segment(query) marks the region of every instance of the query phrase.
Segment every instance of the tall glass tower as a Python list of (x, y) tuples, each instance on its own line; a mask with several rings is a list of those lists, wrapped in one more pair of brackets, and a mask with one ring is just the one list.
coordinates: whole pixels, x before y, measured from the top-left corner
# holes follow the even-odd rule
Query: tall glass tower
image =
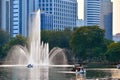
[(59, 30), (63, 30), (67, 27), (70, 27), (72, 29), (76, 26), (77, 14), (77, 8), (78, 8), (77, 4), (77, 0), (39, 0), (40, 11), (41, 10), (42, 11), (53, 15), (53, 28), (51, 29), (58, 31)]
[(91, 26), (96, 25), (101, 26), (99, 27), (105, 30), (105, 38), (110, 39), (112, 39), (112, 4), (111, 0), (84, 0), (84, 15), (85, 25), (87, 26)]
[(10, 0), (10, 32), (11, 36), (15, 37), (16, 35), (21, 34), (23, 36), (28, 36), (29, 27), (30, 25), (29, 26), (29, 21), (30, 19), (29, 18), (33, 12), (34, 12), (39, 9), (38, 1), (39, 2), (38, 0)]
[(84, 0), (84, 15), (85, 25), (89, 26), (96, 25), (100, 25), (100, 16), (101, 4), (101, 0)]

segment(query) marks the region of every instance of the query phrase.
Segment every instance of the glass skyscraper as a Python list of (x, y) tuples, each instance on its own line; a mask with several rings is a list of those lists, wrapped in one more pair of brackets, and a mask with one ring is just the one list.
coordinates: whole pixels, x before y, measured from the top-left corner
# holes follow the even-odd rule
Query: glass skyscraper
[(100, 16), (101, 4), (101, 0), (84, 0), (84, 15), (85, 25), (88, 26), (96, 25), (100, 25)]
[(53, 30), (53, 15), (48, 13), (42, 12), (41, 13), (41, 30)]
[(1, 23), (0, 21), (1, 25), (1, 29), (7, 32), (8, 34), (10, 31), (10, 7), (9, 3), (10, 5), (10, 0), (0, 0), (1, 12), (0, 10), (1, 18)]
[(112, 39), (112, 4), (111, 0), (84, 0), (84, 15), (85, 25), (87, 26), (91, 26), (96, 25), (101, 26), (99, 27), (105, 30), (105, 38), (110, 39)]
[(72, 29), (76, 26), (77, 14), (77, 7), (78, 9), (77, 4), (77, 0), (39, 0), (39, 2), (40, 10), (53, 15), (53, 28), (51, 29), (58, 31), (59, 30), (63, 30), (67, 27), (70, 27)]
[(21, 34), (23, 36), (28, 36), (29, 27), (30, 25), (28, 24), (32, 23), (30, 21), (30, 17), (32, 13), (39, 9), (38, 2), (40, 1), (36, 0), (10, 0), (10, 32), (11, 36), (15, 37), (17, 34)]

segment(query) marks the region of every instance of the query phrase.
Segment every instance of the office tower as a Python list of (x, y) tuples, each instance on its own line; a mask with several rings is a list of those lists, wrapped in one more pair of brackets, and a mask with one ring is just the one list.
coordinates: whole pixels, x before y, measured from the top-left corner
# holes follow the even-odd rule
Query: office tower
[(52, 29), (57, 31), (58, 30), (63, 30), (67, 27), (70, 27), (72, 29), (76, 26), (77, 14), (77, 7), (78, 9), (77, 4), (77, 0), (39, 0), (39, 2), (40, 10), (53, 15), (53, 28)]
[[(22, 12), (21, 7), (23, 6), (20, 5), (21, 1), (17, 0), (10, 0), (10, 12), (11, 10), (10, 15), (10, 17), (11, 21), (10, 19), (11, 23), (10, 24), (11, 28), (10, 33), (11, 31), (11, 36), (15, 37), (16, 35), (21, 34), (22, 34), (22, 24), (21, 19), (22, 21), (22, 17), (21, 13)], [(20, 11), (21, 9), (21, 12)]]
[(101, 7), (100, 20), (100, 27), (104, 29), (105, 31), (105, 38), (113, 40), (112, 39), (112, 22), (113, 24), (112, 20), (113, 22), (112, 18), (113, 12), (113, 8), (111, 0), (103, 0), (101, 3)]
[(9, 6), (10, 1), (8, 0), (0, 0), (1, 6), (0, 4), (1, 8), (1, 13), (0, 11), (1, 15), (1, 29), (9, 33), (10, 31), (10, 8), (9, 10), (10, 6), (9, 8), (10, 4)]
[(96, 25), (101, 26), (99, 27), (105, 30), (105, 38), (110, 39), (112, 39), (112, 4), (111, 0), (85, 0), (84, 3), (84, 15), (85, 25), (87, 26), (91, 26)]
[(48, 13), (42, 12), (41, 13), (41, 30), (53, 30), (53, 15)]
[(85, 25), (88, 26), (96, 25), (100, 25), (100, 16), (101, 4), (101, 0), (84, 0), (84, 15)]
[(37, 9), (38, 10), (39, 7), (38, 4), (39, 1), (37, 0), (10, 0), (10, 20), (11, 24), (10, 22), (11, 29), (10, 32), (12, 37), (13, 36), (14, 37), (19, 34), (26, 37), (27, 35), (28, 37), (29, 27), (30, 25), (28, 24), (32, 23), (30, 21), (30, 17), (33, 11), (34, 13)]

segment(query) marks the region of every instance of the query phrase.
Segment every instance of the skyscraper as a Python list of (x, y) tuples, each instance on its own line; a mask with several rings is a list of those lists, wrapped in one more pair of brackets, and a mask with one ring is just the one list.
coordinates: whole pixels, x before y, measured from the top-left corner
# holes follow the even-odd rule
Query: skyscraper
[[(10, 0), (10, 12), (11, 10), (10, 15), (10, 17), (11, 21), (10, 19), (11, 23), (10, 24), (11, 28), (10, 33), (11, 31), (11, 36), (15, 37), (17, 34), (22, 34), (21, 30), (22, 31), (21, 27), (22, 29), (22, 22), (21, 21), (22, 17), (21, 13), (22, 11), (21, 8), (21, 4), (20, 6), (21, 1), (17, 0)], [(19, 11), (21, 10), (21, 12)]]
[(0, 4), (1, 8), (1, 29), (9, 33), (10, 31), (10, 7), (9, 3), (10, 5), (10, 0), (0, 0), (1, 2), (1, 6)]
[(96, 25), (100, 25), (100, 16), (101, 4), (101, 0), (84, 0), (84, 15), (85, 25), (89, 26)]
[(112, 39), (112, 4), (111, 0), (85, 0), (84, 3), (84, 15), (85, 25), (87, 26), (91, 26), (96, 25), (101, 26), (99, 27), (105, 30), (105, 38), (110, 39)]
[(59, 30), (63, 30), (67, 27), (70, 27), (72, 29), (76, 26), (77, 14), (77, 7), (78, 9), (77, 4), (77, 0), (39, 0), (39, 2), (40, 10), (45, 12), (48, 13), (53, 14), (53, 30), (57, 30), (55, 31)]
[(30, 18), (31, 13), (36, 11), (36, 9), (37, 11), (39, 7), (38, 6), (38, 2), (40, 1), (36, 0), (10, 0), (10, 23), (11, 31), (10, 29), (11, 36), (15, 37), (17, 34), (21, 34), (23, 36), (28, 36), (29, 27), (30, 25), (29, 26)]
[(41, 30), (53, 30), (53, 15), (48, 13), (42, 12), (41, 13)]
[(101, 3), (101, 7), (100, 20), (100, 27), (104, 29), (105, 31), (105, 38), (113, 40), (112, 39), (112, 27), (113, 19), (112, 21), (113, 9), (113, 5), (111, 1), (112, 0), (103, 0)]

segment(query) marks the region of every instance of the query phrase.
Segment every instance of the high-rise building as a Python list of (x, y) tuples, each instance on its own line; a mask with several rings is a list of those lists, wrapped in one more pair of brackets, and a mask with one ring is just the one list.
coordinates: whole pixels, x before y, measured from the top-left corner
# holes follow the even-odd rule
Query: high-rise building
[(0, 3), (1, 9), (1, 13), (0, 11), (1, 15), (1, 22), (0, 20), (1, 24), (1, 29), (9, 33), (10, 31), (10, 0), (0, 0), (1, 5)]
[(101, 4), (101, 0), (84, 0), (84, 15), (85, 25), (88, 26), (96, 25), (100, 25), (100, 16)]
[[(10, 0), (10, 10), (11, 12), (10, 12), (10, 19), (11, 19), (10, 21), (12, 22), (10, 22), (11, 29), (10, 32), (11, 32), (11, 36), (15, 37), (17, 34), (22, 34), (22, 22), (21, 21), (22, 20), (22, 15), (21, 15), (22, 10), (21, 9), (23, 9), (21, 7), (23, 7), (20, 5), (21, 1), (20, 0)], [(20, 12), (21, 11), (21, 12)]]
[(77, 0), (39, 0), (39, 2), (40, 10), (53, 15), (53, 30), (57, 30), (55, 31), (59, 30), (63, 30), (67, 27), (70, 27), (72, 29), (76, 26), (77, 14), (77, 7), (78, 9), (77, 4)]
[(30, 17), (31, 13), (36, 11), (36, 9), (37, 11), (39, 7), (38, 4), (39, 1), (37, 0), (10, 0), (10, 25), (11, 29), (10, 30), (11, 36), (15, 37), (17, 34), (20, 34), (24, 36), (28, 36), (29, 28), (30, 25), (28, 24), (32, 23), (30, 21)]
[(96, 25), (101, 26), (99, 27), (105, 30), (105, 38), (110, 39), (112, 39), (112, 4), (111, 0), (84, 0), (84, 15), (85, 25), (87, 26), (91, 26)]
[(41, 30), (53, 30), (53, 15), (48, 13), (42, 12), (41, 13)]
[(113, 40), (112, 39), (112, 25), (113, 21), (112, 18), (113, 12), (113, 8), (111, 0), (103, 0), (101, 3), (101, 7), (100, 20), (100, 27), (104, 29), (105, 31), (105, 38)]

